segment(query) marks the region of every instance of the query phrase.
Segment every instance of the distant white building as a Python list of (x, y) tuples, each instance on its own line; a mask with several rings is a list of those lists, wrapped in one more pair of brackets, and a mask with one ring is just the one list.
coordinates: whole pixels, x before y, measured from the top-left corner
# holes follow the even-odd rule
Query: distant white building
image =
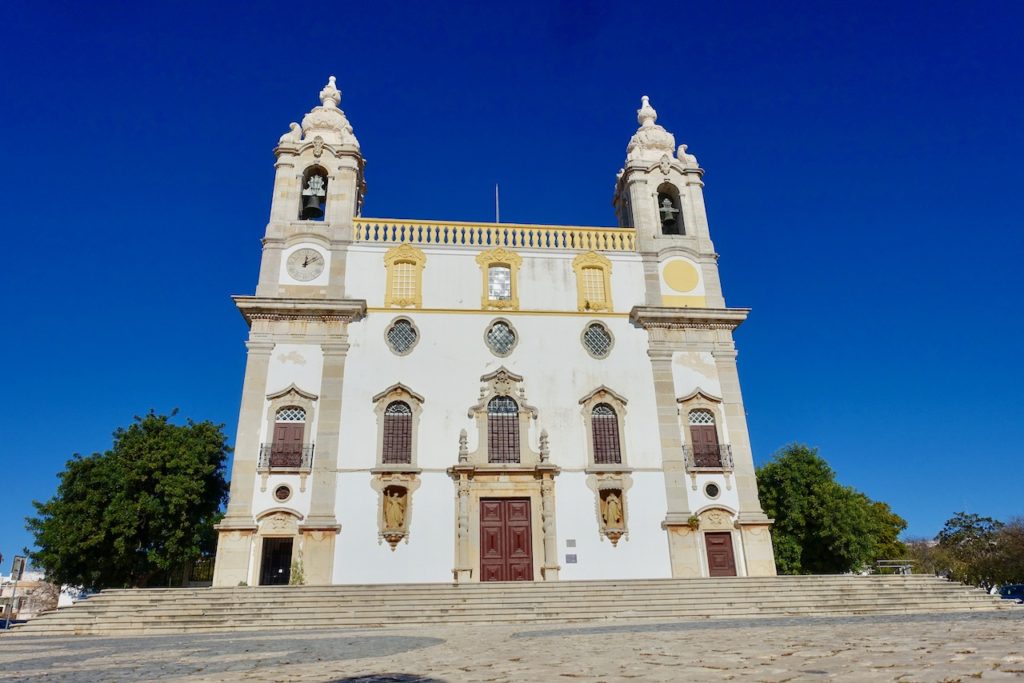
[(10, 609), (10, 618), (19, 620), (30, 619), (45, 611), (60, 607), (69, 606), (80, 597), (81, 591), (68, 587), (63, 587), (56, 596), (52, 595), (56, 590), (42, 590), (51, 586), (45, 580), (45, 575), (42, 571), (26, 570), (16, 585), (11, 574), (0, 575), (0, 625)]
[(775, 570), (768, 520), (759, 504), (732, 334), (749, 312), (725, 305), (703, 200), (702, 168), (657, 121), (645, 96), (613, 196), (618, 228), (380, 219), (362, 217), (364, 159), (332, 77), (315, 108), (279, 140), (271, 211), (255, 296), (234, 297), (251, 329), (228, 508), (220, 530), (214, 585), (273, 584), (300, 580), (312, 584), (773, 575)]

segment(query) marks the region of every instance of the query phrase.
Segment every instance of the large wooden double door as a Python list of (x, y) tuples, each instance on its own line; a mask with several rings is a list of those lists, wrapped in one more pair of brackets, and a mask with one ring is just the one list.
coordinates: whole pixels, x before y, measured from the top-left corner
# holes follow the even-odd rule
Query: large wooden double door
[(533, 579), (531, 504), (528, 498), (480, 499), (480, 581), (528, 581)]

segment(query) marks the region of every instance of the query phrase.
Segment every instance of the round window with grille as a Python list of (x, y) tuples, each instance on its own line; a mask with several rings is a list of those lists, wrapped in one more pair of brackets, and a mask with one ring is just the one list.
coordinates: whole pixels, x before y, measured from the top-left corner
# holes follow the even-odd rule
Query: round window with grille
[(609, 330), (602, 323), (594, 322), (587, 325), (583, 332), (581, 339), (583, 346), (588, 353), (595, 358), (601, 359), (606, 358), (609, 354), (613, 345), (613, 339)]
[(418, 331), (411, 321), (405, 318), (398, 318), (388, 328), (386, 332), (386, 339), (389, 346), (393, 352), (399, 355), (404, 355), (410, 352), (416, 344), (418, 340)]
[(509, 355), (516, 345), (518, 340), (516, 333), (509, 322), (500, 319), (493, 322), (488, 328), (485, 334), (485, 341), (487, 345), (494, 354), (503, 357)]
[(704, 490), (707, 497), (714, 499), (720, 495), (721, 491), (718, 485), (714, 483), (709, 483), (705, 486)]
[(286, 485), (279, 485), (274, 491), (274, 498), (279, 502), (285, 502), (291, 497), (292, 493), (290, 488)]

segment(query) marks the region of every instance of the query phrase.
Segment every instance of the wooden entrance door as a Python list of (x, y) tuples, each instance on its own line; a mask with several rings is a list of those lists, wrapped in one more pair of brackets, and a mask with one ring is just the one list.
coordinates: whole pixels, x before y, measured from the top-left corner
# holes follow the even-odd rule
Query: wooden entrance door
[(274, 434), (271, 452), (271, 467), (301, 467), (302, 453), (305, 424), (300, 422), (276, 422), (274, 430)]
[(724, 576), (736, 576), (736, 569), (731, 532), (716, 532), (712, 533), (705, 533), (705, 539), (708, 561), (709, 575), (713, 577)]
[(528, 581), (533, 579), (532, 538), (530, 499), (480, 499), (480, 581)]
[(263, 543), (262, 558), (260, 576), (260, 585), (288, 585), (290, 580), (290, 573), (292, 554), (293, 538), (264, 538)]

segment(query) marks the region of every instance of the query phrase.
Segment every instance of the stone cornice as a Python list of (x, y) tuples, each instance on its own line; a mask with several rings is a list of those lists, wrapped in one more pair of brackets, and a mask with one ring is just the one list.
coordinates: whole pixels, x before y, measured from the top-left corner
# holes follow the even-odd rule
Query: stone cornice
[(746, 308), (683, 308), (636, 306), (630, 311), (630, 320), (633, 325), (647, 329), (653, 328), (672, 329), (721, 329), (734, 330), (746, 319), (750, 309)]
[(282, 320), (336, 322), (346, 323), (361, 319), (366, 313), (366, 300), (281, 298), (249, 296), (233, 296), (233, 300), (248, 324), (252, 324), (253, 320)]

